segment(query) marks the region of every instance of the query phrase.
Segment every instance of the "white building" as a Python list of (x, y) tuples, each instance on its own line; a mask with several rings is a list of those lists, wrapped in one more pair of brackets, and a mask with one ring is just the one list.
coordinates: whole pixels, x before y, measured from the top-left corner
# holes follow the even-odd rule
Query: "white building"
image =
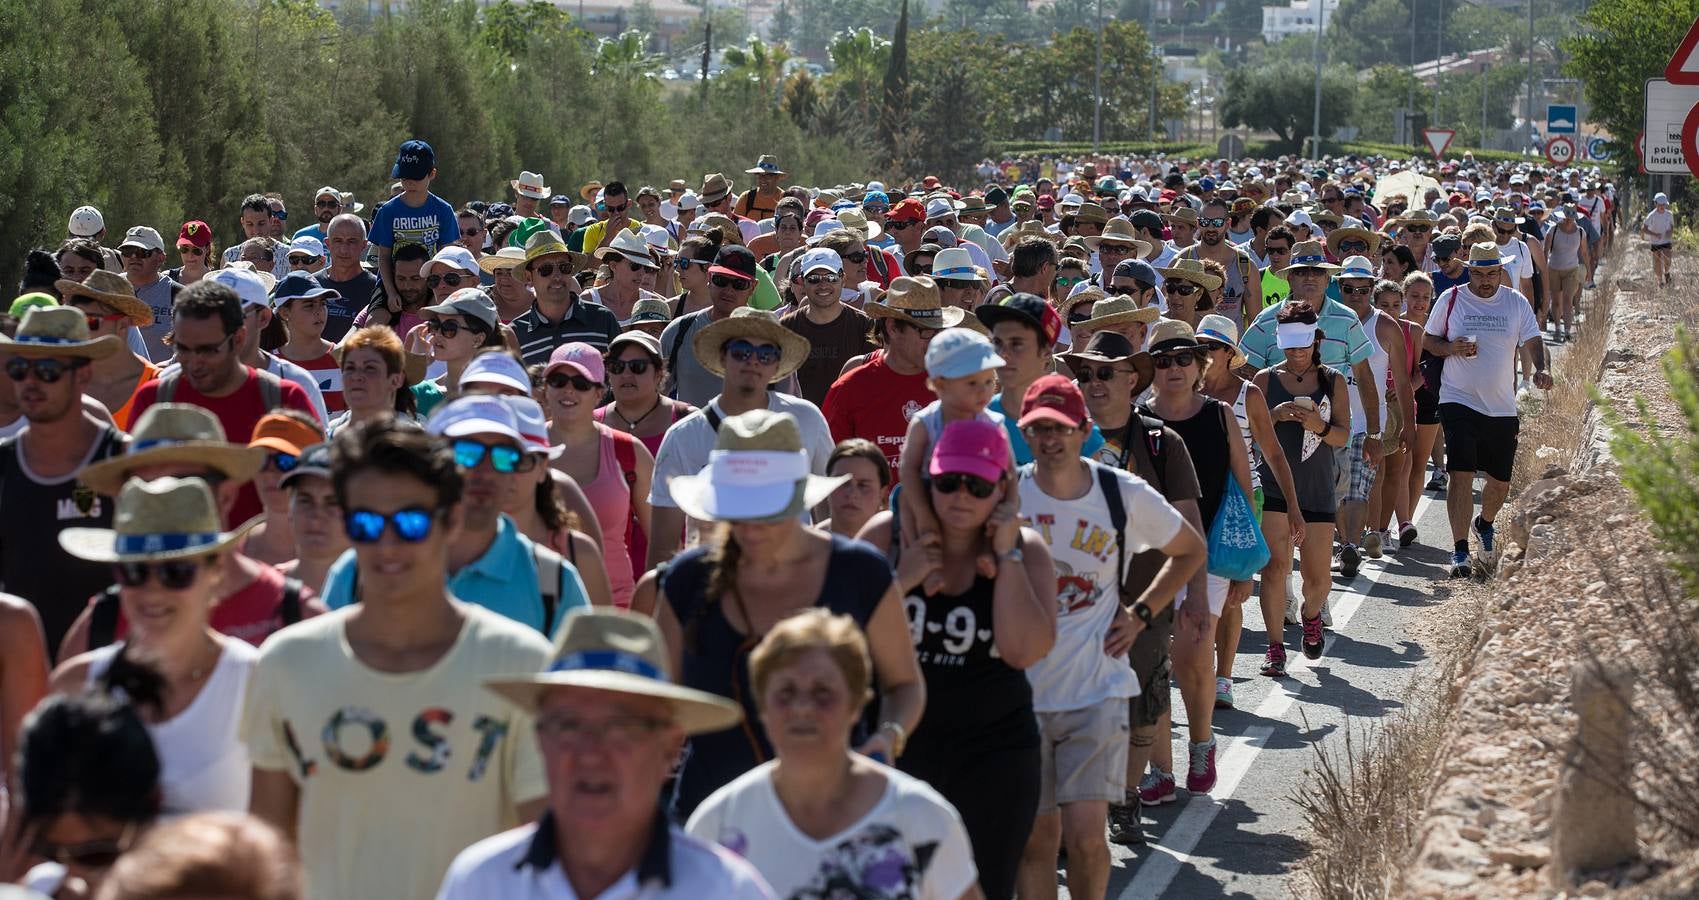
[(1338, 8), (1339, 0), (1300, 0), (1289, 6), (1263, 6), (1262, 11), (1263, 17), (1262, 34), (1264, 41), (1271, 44), (1297, 33), (1314, 33), (1318, 26), (1317, 20), (1318, 8), (1321, 15), (1330, 18)]

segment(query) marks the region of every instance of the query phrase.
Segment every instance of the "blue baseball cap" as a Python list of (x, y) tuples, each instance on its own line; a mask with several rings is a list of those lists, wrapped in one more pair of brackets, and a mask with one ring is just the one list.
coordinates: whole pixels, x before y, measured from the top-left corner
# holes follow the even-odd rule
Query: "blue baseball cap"
[(415, 139), (401, 143), (390, 177), (413, 180), (427, 178), (436, 167), (434, 150), (427, 142)]
[(957, 327), (941, 329), (928, 345), (924, 360), (928, 375), (935, 378), (958, 378), (1000, 368), (1006, 364), (989, 339), (970, 329)]
[(878, 190), (870, 190), (863, 197), (863, 205), (871, 203), (890, 205), (890, 201), (889, 197), (885, 192)]
[(303, 271), (293, 271), (278, 281), (271, 293), (272, 306), (279, 307), (296, 299), (320, 297), (340, 297), (336, 290), (322, 286), (310, 273)]
[(1212, 191), (1216, 189), (1216, 182), (1212, 177), (1206, 176), (1199, 180), (1199, 189), (1205, 191)]
[(1111, 279), (1131, 277), (1143, 285), (1150, 287), (1155, 286), (1159, 280), (1157, 272), (1149, 263), (1141, 259), (1129, 259), (1119, 262), (1111, 275)]

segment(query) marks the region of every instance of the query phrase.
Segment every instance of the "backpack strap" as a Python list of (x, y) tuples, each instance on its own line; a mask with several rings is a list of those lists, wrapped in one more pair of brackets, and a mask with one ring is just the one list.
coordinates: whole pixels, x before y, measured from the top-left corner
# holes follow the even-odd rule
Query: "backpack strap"
[(278, 608), (279, 616), (285, 626), (299, 622), (302, 618), (302, 607), (301, 598), (304, 587), (303, 582), (293, 577), (285, 576), (283, 584), (282, 594)]
[(1127, 516), (1123, 498), (1120, 492), (1120, 485), (1114, 469), (1093, 461), (1089, 461), (1105, 500), (1109, 512), (1115, 540), (1117, 560), (1116, 579), (1120, 599), (1124, 601), (1125, 555), (1125, 532), (1127, 521)]
[(267, 412), (275, 410), (282, 406), (282, 396), (283, 392), (282, 381), (280, 377), (263, 368), (254, 369), (259, 386), (262, 402)]
[(1163, 431), (1165, 424), (1162, 420), (1140, 414), (1149, 457), (1151, 461), (1152, 469), (1157, 479), (1157, 487), (1166, 497), (1166, 476), (1165, 465), (1167, 448), (1163, 439)]
[(181, 376), (181, 369), (179, 368), (161, 377), (156, 392), (155, 403), (169, 403), (173, 402), (175, 391)]
[(119, 587), (114, 583), (95, 595), (91, 610), (87, 643), (87, 649), (96, 649), (110, 645), (115, 641), (120, 609)]
[(561, 599), (560, 584), (563, 575), (564, 563), (561, 557), (551, 549), (537, 542), (532, 542), (532, 556), (541, 599), (545, 614), (543, 634), (548, 637), (553, 634), (558, 607)]
[[(675, 396), (678, 383), (678, 372), (677, 365), (680, 353), (690, 328), (690, 324), (684, 320), (688, 317), (681, 316), (674, 319), (680, 325), (668, 350), (667, 361), (667, 374), (672, 378), (675, 389)], [(683, 297), (681, 296), (680, 305), (682, 309)], [(689, 314), (697, 316), (700, 312)]]
[(712, 432), (717, 433), (722, 421), (722, 416), (715, 409), (712, 404), (703, 408), (704, 415), (710, 426)]
[(629, 492), (634, 492), (637, 478), (637, 469), (635, 448), (636, 444), (636, 438), (624, 432), (609, 428), (613, 440), (616, 460), (620, 468)]

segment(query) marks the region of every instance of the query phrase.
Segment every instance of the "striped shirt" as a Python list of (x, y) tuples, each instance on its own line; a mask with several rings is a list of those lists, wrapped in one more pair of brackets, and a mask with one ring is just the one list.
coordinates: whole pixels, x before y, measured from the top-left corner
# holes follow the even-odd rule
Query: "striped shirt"
[(611, 342), (620, 332), (620, 325), (614, 314), (604, 306), (580, 298), (573, 301), (566, 315), (556, 322), (546, 321), (534, 303), (532, 309), (515, 318), (509, 323), (519, 343), (521, 354), (526, 365), (546, 363), (554, 348), (573, 342), (585, 342), (605, 353)]
[[(1368, 338), (1356, 313), (1342, 303), (1327, 298), (1319, 313), (1318, 326), (1322, 334), (1322, 364), (1347, 373), (1352, 365), (1368, 359), (1372, 351)], [(1266, 306), (1258, 315), (1239, 344), (1250, 365), (1260, 368), (1272, 366), (1283, 357), (1276, 340), (1277, 315), (1281, 304)]]

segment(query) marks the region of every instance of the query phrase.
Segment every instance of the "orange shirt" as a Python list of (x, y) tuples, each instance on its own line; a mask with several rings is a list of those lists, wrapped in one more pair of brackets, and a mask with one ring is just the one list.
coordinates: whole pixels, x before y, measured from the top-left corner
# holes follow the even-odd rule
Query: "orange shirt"
[(150, 363), (144, 362), (144, 369), (130, 396), (120, 408), (112, 411), (114, 422), (119, 429), (126, 432), (130, 431), (136, 398), (142, 385), (156, 378), (160, 372), (159, 368)]

